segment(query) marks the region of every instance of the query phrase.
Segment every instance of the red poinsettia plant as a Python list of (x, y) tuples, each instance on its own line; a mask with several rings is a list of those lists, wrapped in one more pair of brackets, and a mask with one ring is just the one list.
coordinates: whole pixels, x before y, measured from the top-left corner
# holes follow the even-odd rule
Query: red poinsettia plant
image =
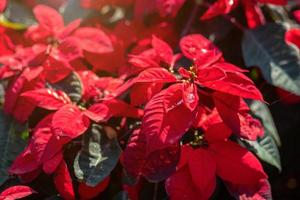
[[(147, 185), (154, 183), (154, 199), (159, 199), (157, 186), (163, 188), (165, 196), (175, 200), (204, 200), (213, 198), (221, 184), (236, 199), (272, 199), (267, 175), (254, 152), (247, 149), (245, 143), (261, 145), (257, 141), (267, 136), (263, 121), (253, 115), (249, 100), (264, 104), (265, 100), (246, 70), (228, 60), (225, 53), (210, 40), (207, 35), (198, 31), (197, 23), (208, 24), (219, 18), (228, 19), (238, 31), (250, 32), (254, 28), (264, 27), (268, 23), (261, 6), (266, 4), (285, 5), (287, 0), (219, 0), (215, 1), (155, 0), (106, 0), (82, 0), (78, 2), (71, 18), (64, 14), (75, 3), (71, 1), (40, 2), (23, 0), (19, 5), (31, 12), (35, 22), (23, 27), (22, 22), (12, 20), (13, 14), (8, 16), (16, 1), (0, 1), (1, 20), (0, 45), (0, 77), (5, 87), (3, 107), (6, 116), (12, 116), (17, 123), (26, 125), (26, 145), (12, 161), (7, 169), (10, 178), (18, 181), (11, 187), (6, 187), (0, 195), (0, 199), (19, 199), (29, 195), (41, 199), (53, 196), (68, 200), (79, 199), (110, 199), (114, 196), (126, 194), (131, 199), (143, 199), (140, 194)], [(299, 44), (299, 30), (293, 27), (285, 36), (287, 48)], [(231, 16), (241, 5), (245, 13), (238, 13), (243, 16), (247, 25), (243, 27)], [(36, 183), (48, 184), (52, 191), (43, 191)], [(298, 96), (300, 92), (288, 91)], [(84, 13), (85, 17), (81, 19), (80, 13)]]

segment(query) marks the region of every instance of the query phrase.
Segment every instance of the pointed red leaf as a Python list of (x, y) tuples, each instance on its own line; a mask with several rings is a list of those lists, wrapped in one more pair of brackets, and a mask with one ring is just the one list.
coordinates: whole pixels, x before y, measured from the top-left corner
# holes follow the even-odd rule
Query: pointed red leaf
[(238, 4), (239, 1), (237, 0), (218, 0), (213, 4), (212, 4), (206, 12), (201, 16), (201, 20), (205, 20), (210, 19), (219, 15), (222, 15), (230, 13)]
[(156, 94), (163, 88), (163, 84), (161, 83), (138, 83), (140, 84), (135, 84), (132, 88), (130, 92), (130, 103), (135, 106), (141, 105), (146, 103)]
[(162, 149), (172, 144), (176, 144), (182, 136), (188, 129), (190, 127), (194, 117), (194, 113), (187, 108), (183, 102), (182, 92), (181, 87), (182, 89), (182, 84), (175, 84), (155, 95), (146, 105), (145, 110), (144, 116), (142, 120), (142, 126), (141, 130), (147, 137), (147, 155), (153, 151), (157, 150)]
[(92, 53), (96, 53), (100, 54), (112, 52), (113, 51), (113, 47), (110, 39), (102, 30), (95, 28), (88, 27), (85, 27), (77, 29), (73, 35), (79, 39), (80, 40), (80, 44), (82, 49)]
[(70, 98), (63, 92), (61, 91), (57, 91), (50, 89), (40, 89), (36, 90), (30, 91), (21, 94), (21, 96), (29, 100), (35, 104), (36, 106), (50, 110), (56, 110), (67, 104), (71, 102)]
[(61, 151), (58, 153), (49, 160), (44, 163), (43, 166), (43, 170), (45, 173), (50, 175), (50, 174), (54, 173), (59, 165), (63, 159), (63, 155)]
[(181, 50), (185, 57), (186, 57), (196, 62), (198, 66), (202, 66), (203, 67), (208, 66), (220, 59), (222, 57), (222, 53), (219, 50), (212, 42), (201, 35), (199, 34), (193, 34), (183, 37), (180, 41), (180, 46)]
[(176, 82), (177, 80), (174, 75), (163, 68), (151, 68), (143, 71), (136, 77), (128, 81), (120, 87), (114, 92), (114, 96), (118, 96), (122, 94), (135, 84), (142, 83), (161, 83)]
[(64, 106), (54, 114), (52, 122), (52, 128), (54, 129), (54, 133), (58, 136), (64, 136), (72, 139), (77, 137), (85, 132), (88, 128), (90, 124), (90, 122), (88, 118), (81, 112), (77, 106), (70, 104)]
[(64, 22), (62, 16), (54, 9), (50, 7), (43, 5), (36, 5), (38, 6), (34, 7), (33, 11), (36, 18), (39, 23), (40, 26), (53, 34), (55, 34), (55, 32), (64, 27)]
[(237, 134), (241, 137), (251, 140), (256, 140), (258, 136), (259, 137), (262, 136), (264, 132), (263, 127), (259, 121), (255, 119), (249, 114), (241, 111), (240, 109), (242, 104), (240, 98), (235, 96), (230, 95), (218, 92), (215, 92), (213, 95), (215, 104), (219, 114), (228, 127), (230, 127), (233, 132), (233, 133)]
[(55, 186), (62, 198), (68, 200), (75, 200), (75, 194), (73, 188), (72, 179), (69, 173), (68, 168), (64, 160), (62, 160), (54, 174), (54, 180)]
[(295, 29), (291, 29), (286, 32), (285, 37), (285, 41), (291, 44), (296, 45), (299, 50), (300, 48), (300, 29), (293, 28)]
[(188, 166), (184, 166), (186, 167), (181, 168), (175, 173), (167, 179), (165, 184), (166, 190), (169, 196), (172, 200), (208, 200), (204, 197), (202, 198), (199, 194), (199, 193), (196, 187), (193, 183), (192, 179), (192, 175), (190, 173)]
[[(227, 70), (227, 63), (216, 63), (210, 67), (200, 70), (197, 77), (197, 81), (199, 81), (200, 85), (219, 91), (230, 94), (246, 98), (252, 99), (263, 100), (262, 94), (260, 92), (255, 86), (251, 79), (246, 76), (238, 71), (232, 73), (232, 69)], [(221, 70), (225, 74), (222, 76)]]
[(189, 159), (189, 168), (193, 183), (197, 189), (199, 197), (203, 199), (209, 199), (212, 194), (214, 191), (216, 184), (216, 164), (213, 153), (204, 149), (200, 148), (199, 149), (193, 150), (191, 152)]
[(20, 199), (28, 196), (34, 193), (37, 193), (34, 190), (27, 186), (19, 185), (15, 186), (13, 186), (3, 191), (0, 195), (0, 200), (11, 200)]
[[(254, 155), (244, 148), (235, 143), (230, 141), (225, 142), (219, 142), (210, 144), (210, 148), (215, 152), (215, 156), (217, 163), (217, 175), (223, 179), (232, 183), (237, 184), (253, 184), (258, 183), (260, 179), (264, 179), (268, 177), (267, 176), (264, 171), (260, 163)], [(238, 173), (232, 173), (234, 172), (240, 172)]]
[(252, 29), (262, 25), (266, 23), (266, 20), (262, 11), (257, 3), (257, 1), (255, 0), (242, 0), (243, 7), (245, 11), (246, 19), (247, 19), (248, 27)]
[(173, 57), (173, 51), (169, 45), (167, 43), (160, 39), (155, 36), (152, 36), (152, 46), (154, 49), (156, 53), (161, 60), (167, 64), (171, 65)]

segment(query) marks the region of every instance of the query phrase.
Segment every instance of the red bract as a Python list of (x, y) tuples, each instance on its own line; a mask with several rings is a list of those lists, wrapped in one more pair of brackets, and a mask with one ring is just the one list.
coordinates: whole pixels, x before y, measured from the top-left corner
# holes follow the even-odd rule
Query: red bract
[(285, 41), (290, 44), (296, 45), (299, 50), (300, 48), (300, 29), (293, 28), (295, 29), (291, 29), (286, 32), (285, 37)]
[[(155, 95), (147, 104), (145, 108), (145, 113), (142, 122), (141, 132), (146, 135), (147, 141), (147, 155), (156, 150), (162, 149), (169, 146), (177, 143), (178, 141), (189, 128), (190, 127), (194, 117), (194, 113), (187, 108), (183, 101), (183, 97), (182, 88), (181, 84), (175, 84)], [(177, 117), (182, 115), (182, 118)]]
[(75, 196), (73, 188), (72, 179), (70, 175), (66, 164), (64, 160), (62, 160), (60, 164), (56, 170), (54, 174), (54, 181), (56, 188), (63, 199), (70, 200), (75, 200)]
[(259, 6), (259, 3), (268, 3), (278, 5), (283, 5), (287, 4), (287, 0), (235, 0), (218, 0), (213, 4), (212, 4), (206, 12), (202, 15), (201, 20), (206, 20), (214, 17), (220, 15), (222, 15), (230, 13), (233, 9), (237, 7), (237, 4), (241, 1), (242, 5), (244, 8), (249, 28), (254, 28), (257, 26), (262, 25), (265, 23), (265, 19)]
[[(230, 135), (230, 131), (215, 138), (209, 137), (210, 134), (214, 135), (220, 133), (220, 128), (213, 130), (209, 128), (204, 135), (203, 143), (199, 142), (200, 147), (193, 149), (189, 144), (182, 147), (181, 156), (176, 173), (169, 178), (166, 183), (166, 188), (168, 193), (172, 199), (209, 199), (213, 192), (215, 187), (216, 175), (227, 181), (234, 184), (238, 184), (242, 185), (247, 184), (254, 184), (258, 183), (260, 179), (266, 178), (266, 175), (263, 171), (262, 167), (254, 155), (253, 155), (245, 149), (234, 143), (226, 140), (226, 138)], [(232, 171), (239, 171), (241, 174), (232, 173)], [(204, 143), (206, 137), (208, 144)], [(211, 126), (212, 127), (216, 125), (218, 126), (218, 123)]]
[(178, 144), (171, 145), (165, 148), (155, 151), (154, 151), (147, 155), (147, 141), (146, 134), (137, 129), (133, 131), (133, 133), (124, 152), (124, 166), (127, 172), (131, 177), (138, 178), (141, 176), (145, 177), (147, 180), (155, 182), (160, 181), (166, 178), (175, 171), (175, 167), (178, 161), (179, 157), (180, 149)]
[(110, 181), (110, 177), (107, 177), (100, 183), (95, 187), (91, 187), (87, 185), (84, 183), (80, 183), (78, 189), (79, 194), (82, 199), (91, 199), (95, 197), (99, 194), (105, 190), (108, 185)]
[(20, 199), (28, 196), (34, 193), (37, 193), (34, 190), (27, 186), (17, 185), (19, 186), (13, 186), (3, 191), (0, 195), (0, 199), (3, 200), (11, 200)]

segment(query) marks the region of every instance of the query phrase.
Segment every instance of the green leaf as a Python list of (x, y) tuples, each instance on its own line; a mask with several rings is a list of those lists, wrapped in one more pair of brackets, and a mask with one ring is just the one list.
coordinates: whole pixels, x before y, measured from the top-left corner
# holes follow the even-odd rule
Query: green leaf
[(118, 142), (116, 138), (110, 139), (106, 134), (106, 132), (103, 126), (96, 124), (92, 124), (91, 128), (85, 134), (83, 138), (83, 142), (82, 149), (78, 153), (75, 159), (74, 164), (74, 168), (76, 177), (81, 181), (85, 181), (86, 184), (93, 187), (97, 185), (105, 179), (111, 172), (117, 164), (121, 153), (121, 149)]
[(0, 16), (0, 25), (13, 29), (18, 30), (26, 29), (29, 26), (34, 24), (35, 23), (35, 19), (33, 15), (32, 11), (29, 7), (25, 6), (25, 4), (18, 0), (10, 0), (6, 9), (3, 15)]
[(270, 112), (268, 108), (264, 103), (257, 101), (252, 101), (250, 104), (250, 108), (254, 116), (260, 119), (264, 127), (265, 133), (264, 131), (264, 136), (257, 139), (257, 141), (251, 141), (243, 139), (242, 140), (243, 144), (245, 144), (247, 148), (253, 152), (255, 154), (262, 160), (271, 165), (275, 167), (280, 171), (281, 171), (281, 165), (280, 156), (277, 145), (281, 145), (280, 139), (278, 135), (277, 130), (275, 126)]
[(13, 121), (13, 119), (5, 114), (1, 109), (0, 111), (0, 184), (2, 184), (8, 177), (7, 169), (12, 163), (17, 156), (22, 152), (25, 147), (26, 143), (26, 141), (22, 139), (20, 135), (19, 136), (20, 130), (20, 125)]
[(76, 72), (71, 72), (67, 77), (60, 81), (54, 84), (48, 84), (48, 87), (58, 90), (61, 90), (65, 92), (70, 98), (73, 102), (79, 102), (82, 96), (83, 90), (83, 88), (80, 77), (79, 76)]
[(246, 66), (251, 67), (256, 66), (260, 68), (264, 77), (266, 81), (275, 86), (281, 88), (297, 95), (300, 95), (300, 54), (298, 49), (290, 45), (286, 44), (285, 39), (285, 34), (288, 28), (286, 24), (269, 23), (263, 26), (258, 27), (258, 28), (245, 31), (245, 34), (243, 39), (242, 46), (243, 54)]

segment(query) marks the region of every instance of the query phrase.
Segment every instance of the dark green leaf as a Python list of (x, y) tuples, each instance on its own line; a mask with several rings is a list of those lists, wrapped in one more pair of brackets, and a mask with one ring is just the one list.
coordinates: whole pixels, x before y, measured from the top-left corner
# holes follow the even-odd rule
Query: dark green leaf
[(299, 50), (292, 46), (286, 44), (285, 39), (285, 33), (288, 28), (286, 24), (279, 24), (274, 23), (261, 26), (255, 29), (245, 31), (245, 33), (242, 44), (242, 48), (245, 62), (247, 67), (256, 66), (260, 68), (265, 79), (267, 81), (274, 86), (282, 88), (297, 95), (300, 95), (300, 55)]
[(0, 184), (2, 184), (7, 178), (8, 177), (7, 170), (17, 156), (22, 152), (25, 147), (26, 143), (26, 141), (21, 138), (19, 134), (20, 129), (16, 123), (17, 122), (15, 122), (1, 110), (0, 111)]
[(259, 138), (255, 141), (242, 140), (245, 145), (262, 160), (271, 165), (276, 167), (280, 172), (281, 170), (281, 165), (280, 156), (276, 143), (280, 146), (280, 139), (278, 135), (277, 130), (275, 126), (270, 112), (268, 108), (264, 103), (257, 101), (252, 101), (250, 104), (250, 108), (252, 112), (255, 117), (260, 118), (265, 130), (264, 135), (263, 137)]
[(81, 98), (83, 90), (83, 87), (79, 76), (75, 72), (71, 72), (67, 77), (60, 81), (54, 84), (48, 84), (48, 87), (58, 90), (61, 90), (65, 92), (70, 98), (73, 102), (79, 102)]
[(35, 23), (35, 19), (33, 15), (32, 11), (33, 10), (26, 6), (25, 5), (25, 4), (18, 0), (10, 0), (6, 9), (4, 13), (1, 17), (1, 24), (10, 28), (17, 29), (26, 29), (26, 27), (27, 27), (34, 24)]
[(75, 159), (74, 164), (74, 168), (76, 177), (80, 180), (85, 181), (87, 185), (94, 187), (106, 178), (111, 172), (117, 164), (121, 153), (121, 149), (118, 142), (116, 138), (111, 139), (107, 137), (104, 128), (100, 125), (92, 124), (91, 128), (85, 134), (83, 140), (83, 144), (82, 148), (78, 153)]

